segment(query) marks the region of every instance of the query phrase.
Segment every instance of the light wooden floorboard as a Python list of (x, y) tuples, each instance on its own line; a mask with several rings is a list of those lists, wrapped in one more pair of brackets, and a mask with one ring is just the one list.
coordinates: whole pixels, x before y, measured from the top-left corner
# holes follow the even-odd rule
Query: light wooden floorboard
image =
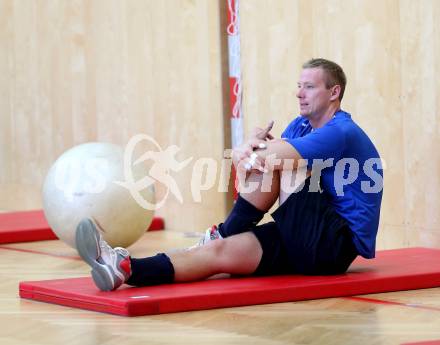
[[(243, 307), (128, 318), (20, 299), (18, 295), (18, 281), (76, 277), (88, 274), (88, 267), (78, 259), (75, 251), (59, 241), (44, 241), (40, 242), (0, 245), (0, 344), (17, 345), (25, 344), (46, 345), (50, 344), (79, 345), (103, 344), (107, 345), (120, 344), (126, 345), (147, 344), (241, 344), (245, 345), (308, 344), (399, 344), (432, 340), (440, 340), (440, 289), (430, 289), (361, 296), (372, 300), (357, 300), (342, 298)], [(140, 256), (193, 244), (197, 239), (190, 233), (167, 231), (146, 233), (142, 239), (130, 248), (133, 256)], [(396, 302), (402, 305), (371, 303), (377, 300)]]

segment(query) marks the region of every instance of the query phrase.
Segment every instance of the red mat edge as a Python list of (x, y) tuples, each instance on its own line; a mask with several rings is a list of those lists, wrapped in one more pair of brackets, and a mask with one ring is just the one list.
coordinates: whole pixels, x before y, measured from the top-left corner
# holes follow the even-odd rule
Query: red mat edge
[[(10, 222), (10, 217), (30, 216), (34, 216), (40, 212), (44, 219), (38, 219), (38, 224), (32, 229), (27, 228), (23, 229), (4, 230), (0, 232), (0, 244), (17, 243), (50, 240), (58, 240), (58, 238), (48, 225), (46, 221), (42, 210), (30, 210), (26, 211), (19, 211), (0, 213), (0, 223), (3, 217), (7, 217)], [(165, 220), (161, 217), (153, 217), (152, 221), (147, 231), (156, 231), (165, 229)], [(44, 220), (44, 224), (40, 223)]]
[(52, 304), (60, 305), (82, 310), (94, 311), (98, 312), (114, 314), (114, 315), (131, 316), (125, 312), (129, 309), (121, 307), (109, 305), (105, 305), (97, 303), (85, 302), (81, 300), (77, 299), (70, 299), (51, 295), (49, 296), (45, 294), (32, 291), (25, 291), (21, 290), (22, 284), (20, 281), (20, 289), (19, 294), (20, 298)]
[[(268, 304), (312, 300), (370, 294), (408, 290), (415, 290), (427, 288), (432, 288), (433, 282), (440, 287), (440, 272), (437, 274), (423, 274), (416, 277), (431, 282), (419, 284), (414, 282), (418, 279), (409, 280), (413, 283), (405, 285), (405, 289), (395, 289), (396, 278), (385, 278), (374, 280), (376, 282), (380, 281), (384, 284), (382, 289), (373, 289), (370, 287), (363, 289), (353, 288), (351, 292), (335, 293), (330, 294), (323, 289), (324, 284), (316, 284), (315, 286), (299, 287), (295, 288), (289, 287), (283, 287), (276, 290), (272, 290), (273, 294), (270, 298), (266, 298), (267, 291), (263, 290), (250, 294), (247, 292), (237, 292), (231, 299), (231, 294), (217, 296), (214, 303), (211, 295), (200, 296), (173, 298), (161, 301), (158, 314), (213, 309)], [(130, 316), (153, 315), (144, 313), (145, 304), (141, 305), (142, 310), (138, 308), (137, 304), (132, 303), (127, 306), (127, 312)], [(184, 300), (186, 305), (185, 308), (180, 307), (176, 310), (175, 306), (177, 300)], [(201, 298), (205, 299), (202, 307), (197, 307)], [(300, 294), (301, 298), (294, 298), (290, 296), (293, 294)], [(261, 295), (265, 295), (265, 302), (261, 303)], [(401, 278), (398, 280), (408, 282), (407, 278)], [(338, 289), (337, 285), (334, 290)], [(181, 307), (181, 301), (179, 301)]]
[[(440, 287), (440, 272), (438, 273), (421, 274), (413, 276), (414, 279), (392, 277), (374, 279), (370, 282), (382, 282), (382, 289), (371, 288), (366, 281), (361, 287), (352, 286), (350, 290), (346, 287), (344, 292), (331, 294), (323, 289), (324, 284), (320, 283), (313, 286), (299, 287), (281, 287), (277, 290), (271, 290), (271, 296), (267, 298), (267, 290), (263, 289), (250, 294), (246, 291), (242, 292), (238, 291), (233, 294), (221, 295), (216, 295), (214, 300), (212, 295), (208, 294), (188, 297), (171, 297), (166, 300), (146, 302), (145, 300), (133, 301), (121, 305), (110, 303), (106, 304), (86, 302), (75, 298), (66, 298), (56, 295), (47, 296), (44, 292), (35, 292), (32, 286), (30, 290), (23, 290), (30, 282), (19, 282), (19, 294), (21, 298), (29, 299), (52, 304), (57, 304), (69, 307), (124, 316), (141, 316), (180, 312), (214, 309), (266, 304), (290, 302), (331, 298), (399, 291), (432, 288), (436, 285)], [(404, 288), (395, 288), (396, 279), (403, 283)], [(264, 294), (265, 303), (260, 302), (262, 294)], [(333, 289), (337, 291), (339, 283)], [(300, 298), (291, 297), (300, 295)], [(203, 299), (203, 303), (199, 302)]]
[(51, 240), (58, 240), (58, 238), (50, 228), (46, 229), (25, 230), (17, 231), (6, 231), (1, 233), (0, 240), (0, 244), (16, 243), (29, 242)]

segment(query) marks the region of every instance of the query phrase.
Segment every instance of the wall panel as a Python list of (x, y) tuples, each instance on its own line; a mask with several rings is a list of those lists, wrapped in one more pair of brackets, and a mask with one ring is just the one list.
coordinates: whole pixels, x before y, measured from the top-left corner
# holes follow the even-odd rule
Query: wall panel
[(301, 64), (312, 57), (324, 57), (341, 63), (349, 79), (343, 106), (372, 138), (386, 163), (384, 196), (380, 230), (378, 239), (379, 249), (412, 245), (440, 245), (440, 189), (438, 180), (440, 160), (438, 151), (439, 143), (439, 77), (440, 52), (439, 26), (434, 19), (439, 13), (439, 2), (430, 0), (418, 1), (315, 0), (281, 1), (242, 1), (242, 27), (244, 83), (244, 116), (247, 130), (257, 125), (262, 126), (272, 117), (276, 122), (274, 132), (278, 135), (298, 111), (295, 90)]
[[(227, 121), (223, 118), (227, 101), (224, 75), (226, 66), (224, 21), (226, 1), (185, 0), (147, 1), (94, 0), (48, 1), (4, 0), (0, 2), (0, 180), (1, 189), (0, 210), (41, 207), (41, 184), (48, 168), (57, 156), (71, 146), (90, 140), (111, 141), (124, 145), (135, 133), (145, 133), (155, 138), (164, 149), (173, 144), (180, 146), (179, 159), (209, 157), (221, 160), (224, 147), (229, 147)], [(365, 0), (241, 0), (241, 19), (244, 121), (246, 130), (275, 119), (274, 133), (278, 136), (298, 111), (295, 91), (301, 64), (307, 59), (320, 56), (335, 60), (343, 66), (348, 76), (348, 85), (343, 106), (373, 139), (386, 163), (384, 200), (378, 244), (380, 248), (414, 245), (440, 245), (440, 159), (438, 151), (440, 134), (439, 108), (440, 78), (440, 27), (436, 20), (440, 15), (440, 2), (433, 0), (410, 1), (406, 0), (369, 1)], [(184, 206), (172, 197), (158, 213), (166, 218), (171, 228), (198, 230), (223, 218), (226, 211), (226, 195), (213, 188), (202, 193), (202, 203), (193, 201), (190, 186), (193, 162), (180, 173), (173, 175), (182, 191)]]
[[(0, 180), (1, 186), (0, 209), (9, 210), (41, 207), (41, 186), (46, 172), (58, 155), (74, 145), (89, 141), (108, 141), (123, 145), (136, 133), (145, 133), (154, 138), (164, 150), (171, 144), (179, 147), (178, 159), (210, 157), (219, 161), (223, 155), (223, 98), (220, 11), (220, 4), (216, 1), (154, 1), (132, 0), (19, 1), (5, 0), (0, 3), (1, 75), (0, 89), (2, 93), (0, 104), (1, 118)], [(203, 229), (225, 217), (226, 194), (213, 189), (203, 192), (201, 202), (193, 202), (190, 187), (193, 163), (173, 175), (187, 204), (183, 206), (172, 195), (158, 214), (164, 216), (170, 228)], [(201, 212), (206, 209), (215, 211)]]

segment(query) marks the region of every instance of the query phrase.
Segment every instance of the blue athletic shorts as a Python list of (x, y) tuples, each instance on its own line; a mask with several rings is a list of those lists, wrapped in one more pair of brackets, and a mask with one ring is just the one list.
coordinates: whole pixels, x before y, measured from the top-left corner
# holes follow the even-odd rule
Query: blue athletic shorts
[(328, 195), (324, 192), (309, 192), (309, 177), (301, 191), (291, 194), (288, 198), (272, 215), (274, 221), (256, 227), (252, 230), (262, 246), (263, 254), (255, 275), (291, 274), (322, 275), (340, 274), (345, 272), (358, 254), (352, 240), (351, 230), (344, 219), (335, 212)]

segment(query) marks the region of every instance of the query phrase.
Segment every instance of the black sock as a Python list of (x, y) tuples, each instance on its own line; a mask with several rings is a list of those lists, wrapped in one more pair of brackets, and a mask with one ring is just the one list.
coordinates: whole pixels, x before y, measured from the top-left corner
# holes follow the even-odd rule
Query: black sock
[(246, 200), (239, 195), (231, 212), (225, 221), (225, 222), (219, 225), (219, 231), (222, 237), (226, 237), (248, 231), (257, 225), (259, 221), (263, 218), (265, 212), (258, 209)]
[(145, 286), (172, 283), (174, 280), (174, 268), (169, 258), (166, 254), (160, 253), (152, 257), (137, 259), (130, 258), (132, 274), (126, 283), (133, 286)]

